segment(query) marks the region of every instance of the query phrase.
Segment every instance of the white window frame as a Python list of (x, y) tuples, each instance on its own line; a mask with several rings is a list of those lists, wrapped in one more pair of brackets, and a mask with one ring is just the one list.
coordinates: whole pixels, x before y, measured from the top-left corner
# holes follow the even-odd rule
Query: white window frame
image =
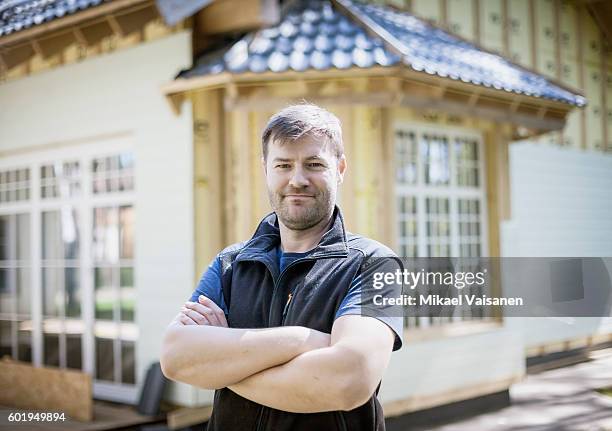
[[(448, 138), (449, 148), (450, 180), (449, 185), (425, 185), (424, 168), (423, 160), (419, 147), (417, 151), (417, 180), (416, 185), (400, 184), (396, 181), (395, 164), (393, 173), (394, 177), (394, 199), (403, 196), (415, 196), (417, 205), (417, 228), (416, 232), (418, 257), (427, 257), (427, 243), (426, 226), (427, 218), (425, 206), (426, 197), (450, 197), (450, 221), (451, 257), (459, 256), (459, 243), (457, 199), (475, 199), (479, 200), (481, 218), (480, 222), (481, 258), (489, 255), (486, 168), (483, 134), (476, 130), (460, 127), (441, 125), (429, 125), (413, 122), (398, 121), (393, 124), (393, 153), (394, 161), (397, 156), (396, 135), (399, 130), (406, 132), (413, 132), (417, 137), (425, 133), (437, 135), (443, 134)], [(479, 184), (478, 188), (458, 186), (456, 171), (457, 166), (453, 146), (455, 138), (466, 138), (473, 139), (477, 142), (479, 165)], [(399, 229), (394, 242), (394, 249), (399, 251)], [(398, 221), (399, 208), (394, 214), (394, 223), (398, 227)], [(417, 138), (417, 147), (419, 143)]]
[[(394, 163), (393, 178), (394, 189), (393, 198), (397, 203), (399, 196), (415, 197), (417, 207), (416, 218), (416, 230), (417, 254), (419, 258), (427, 257), (427, 230), (426, 197), (438, 197), (449, 198), (450, 244), (450, 257), (458, 257), (460, 249), (458, 199), (472, 199), (478, 200), (480, 207), (480, 236), (481, 250), (480, 257), (489, 257), (486, 169), (484, 142), (482, 135), (479, 131), (462, 127), (442, 125), (433, 125), (404, 121), (393, 122), (393, 130), (392, 151)], [(420, 141), (419, 137), (424, 134), (441, 135), (446, 136), (449, 147), (449, 163), (450, 177), (448, 185), (426, 185), (424, 163), (420, 147)], [(477, 141), (479, 180), (479, 187), (458, 186), (457, 181), (457, 166), (454, 147), (455, 138), (466, 138)], [(395, 161), (397, 157), (397, 133), (399, 131), (415, 134), (417, 143), (416, 162), (417, 177), (416, 184), (401, 184), (397, 182), (396, 175)], [(465, 317), (455, 315), (449, 318), (433, 317), (414, 317), (406, 319), (408, 326), (419, 330), (447, 324), (466, 323)], [(393, 240), (395, 249), (401, 257), (400, 248), (399, 209), (396, 204), (393, 219), (398, 232)], [(488, 318), (467, 319), (485, 322)]]
[[(94, 326), (95, 322), (94, 267), (92, 252), (93, 228), (93, 207), (130, 205), (136, 208), (136, 194), (134, 190), (110, 193), (94, 194), (92, 190), (92, 180), (91, 163), (94, 158), (114, 155), (125, 152), (136, 154), (131, 133), (83, 143), (74, 143), (21, 152), (0, 158), (0, 171), (26, 167), (30, 167), (30, 200), (4, 203), (0, 207), (0, 215), (30, 213), (30, 268), (31, 298), (42, 298), (42, 265), (41, 252), (42, 248), (41, 227), (42, 212), (57, 209), (66, 204), (72, 205), (76, 211), (80, 231), (79, 258), (79, 277), (81, 293), (81, 318), (84, 324), (82, 340), (82, 371), (91, 374), (93, 383), (93, 393), (95, 398), (133, 404), (137, 403), (141, 376), (135, 375), (136, 383), (132, 385), (103, 382), (95, 380), (95, 343)], [(81, 179), (80, 195), (68, 199), (58, 198), (42, 199), (40, 187), (40, 170), (42, 166), (57, 161), (78, 161), (80, 165)], [(43, 338), (42, 323), (43, 317), (42, 300), (34, 300), (31, 307), (32, 325), (32, 366), (43, 366)], [(138, 358), (137, 334), (134, 356)], [(133, 324), (138, 332), (136, 319)]]

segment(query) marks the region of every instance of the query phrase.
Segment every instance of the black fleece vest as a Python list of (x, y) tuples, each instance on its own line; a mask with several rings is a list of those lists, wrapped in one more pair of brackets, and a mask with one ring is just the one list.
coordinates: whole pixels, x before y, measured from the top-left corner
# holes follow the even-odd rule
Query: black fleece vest
[[(390, 249), (372, 240), (346, 233), (340, 209), (336, 207), (332, 227), (322, 238), (318, 246), (307, 255), (292, 262), (279, 274), (276, 248), (279, 244), (280, 237), (275, 213), (264, 218), (252, 239), (246, 243), (230, 246), (220, 254), (223, 295), (228, 308), (228, 325), (234, 328), (259, 328), (285, 326), (303, 326), (327, 333), (331, 333), (335, 315), (365, 257), (393, 255)], [(385, 429), (382, 409), (375, 394), (363, 405), (353, 410), (303, 414), (285, 412), (257, 404), (235, 393), (226, 387), (215, 392), (213, 410), (208, 426), (208, 431), (258, 430), (283, 431), (372, 430), (381, 431)], [(289, 292), (293, 298), (286, 307)]]

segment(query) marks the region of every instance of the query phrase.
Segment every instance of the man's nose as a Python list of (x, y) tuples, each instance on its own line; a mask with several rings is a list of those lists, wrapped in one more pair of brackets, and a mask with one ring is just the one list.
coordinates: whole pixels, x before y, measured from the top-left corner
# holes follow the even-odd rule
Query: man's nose
[(296, 167), (293, 172), (290, 179), (289, 184), (290, 185), (295, 188), (301, 188), (307, 186), (308, 186), (309, 182), (302, 168), (300, 167)]

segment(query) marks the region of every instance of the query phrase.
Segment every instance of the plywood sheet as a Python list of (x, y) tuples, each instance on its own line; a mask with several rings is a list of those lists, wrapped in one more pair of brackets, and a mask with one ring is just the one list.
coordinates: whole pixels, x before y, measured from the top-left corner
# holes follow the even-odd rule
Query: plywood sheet
[(83, 421), (88, 421), (92, 419), (92, 383), (91, 376), (81, 372), (69, 370), (63, 370), (49, 367), (37, 368), (27, 364), (5, 359), (0, 361), (0, 405), (16, 407), (16, 408), (63, 412), (71, 418)]

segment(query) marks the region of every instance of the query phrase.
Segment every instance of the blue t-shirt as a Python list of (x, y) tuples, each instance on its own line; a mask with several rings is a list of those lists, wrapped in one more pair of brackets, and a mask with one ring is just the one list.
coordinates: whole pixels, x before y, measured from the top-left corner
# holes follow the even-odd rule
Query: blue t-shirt
[[(202, 276), (194, 292), (191, 297), (190, 301), (197, 302), (199, 295), (204, 295), (213, 301), (223, 310), (226, 315), (229, 313), (228, 309), (223, 297), (221, 282), (221, 268), (219, 259), (215, 258), (210, 264)], [(361, 277), (357, 276), (352, 282), (346, 295), (339, 307), (333, 320), (345, 315), (361, 315)], [(403, 323), (403, 317), (396, 317), (376, 316), (376, 318), (389, 326), (393, 331), (395, 335), (394, 350), (398, 350), (402, 346)], [(279, 246), (277, 249), (277, 255), (280, 271), (281, 272), (292, 262), (302, 257), (308, 256), (309, 252), (301, 253), (283, 253)]]

